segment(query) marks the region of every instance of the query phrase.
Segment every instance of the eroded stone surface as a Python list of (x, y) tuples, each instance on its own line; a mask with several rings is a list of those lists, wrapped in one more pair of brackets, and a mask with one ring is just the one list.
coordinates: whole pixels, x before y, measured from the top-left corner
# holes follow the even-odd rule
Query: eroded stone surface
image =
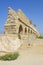
[(19, 48), (21, 44), (19, 39), (17, 37), (16, 40), (13, 36), (12, 38), (13, 35), (1, 35), (0, 38), (0, 52), (13, 52)]

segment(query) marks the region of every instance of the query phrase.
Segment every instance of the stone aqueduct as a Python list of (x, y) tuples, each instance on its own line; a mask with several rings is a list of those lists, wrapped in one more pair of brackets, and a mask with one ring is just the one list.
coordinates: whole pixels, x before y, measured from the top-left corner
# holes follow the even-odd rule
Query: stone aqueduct
[(20, 36), (18, 37), (23, 36), (27, 36), (30, 37), (28, 36), (32, 37), (36, 38), (36, 37), (40, 36), (39, 32), (37, 31), (35, 27), (29, 19), (25, 16), (23, 12), (19, 9), (18, 12), (16, 12), (12, 9), (9, 7), (8, 10), (8, 15), (7, 20), (5, 24), (5, 26), (4, 33), (7, 34), (15, 34)]

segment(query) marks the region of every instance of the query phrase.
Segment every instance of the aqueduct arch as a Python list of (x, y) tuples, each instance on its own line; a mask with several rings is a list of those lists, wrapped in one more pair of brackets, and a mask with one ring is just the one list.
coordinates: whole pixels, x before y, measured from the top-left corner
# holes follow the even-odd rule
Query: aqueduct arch
[(23, 32), (23, 28), (21, 24), (20, 23), (18, 34), (19, 32), (19, 34)]
[(25, 33), (27, 33), (27, 28), (25, 26)]
[[(36, 35), (39, 36), (40, 35), (36, 29), (35, 28), (33, 24), (30, 24), (30, 21), (24, 14), (21, 10), (18, 10), (18, 12), (15, 12), (13, 9), (9, 8), (8, 11), (8, 17), (6, 22), (5, 25), (4, 33), (7, 34), (15, 34), (16, 35), (21, 34), (23, 36), (22, 34), (26, 35), (25, 34), (25, 32), (27, 36), (29, 32), (30, 33), (32, 33), (29, 35), (34, 34), (36, 36)], [(33, 32), (34, 30), (34, 33)], [(26, 37), (26, 36), (25, 35), (25, 37)]]

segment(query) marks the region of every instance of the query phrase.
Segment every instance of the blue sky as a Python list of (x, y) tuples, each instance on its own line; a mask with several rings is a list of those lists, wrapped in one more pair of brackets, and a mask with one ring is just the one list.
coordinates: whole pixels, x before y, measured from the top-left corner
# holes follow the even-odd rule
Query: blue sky
[(8, 13), (8, 7), (10, 7), (14, 9), (16, 12), (18, 9), (22, 9), (22, 10), (28, 18), (32, 20), (33, 24), (36, 24), (38, 30), (43, 36), (43, 0), (0, 0), (0, 33), (3, 33), (4, 29), (4, 25), (6, 21)]

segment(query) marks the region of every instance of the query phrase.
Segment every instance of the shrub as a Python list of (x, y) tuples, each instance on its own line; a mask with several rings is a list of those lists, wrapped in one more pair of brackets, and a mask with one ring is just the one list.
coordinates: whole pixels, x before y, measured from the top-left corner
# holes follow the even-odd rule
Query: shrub
[(18, 58), (19, 54), (20, 53), (16, 52), (14, 53), (10, 53), (3, 55), (5, 56), (0, 56), (0, 60), (5, 60), (3, 61), (9, 60), (7, 61), (12, 60), (14, 60)]
[(43, 36), (39, 36), (38, 38), (43, 39)]

